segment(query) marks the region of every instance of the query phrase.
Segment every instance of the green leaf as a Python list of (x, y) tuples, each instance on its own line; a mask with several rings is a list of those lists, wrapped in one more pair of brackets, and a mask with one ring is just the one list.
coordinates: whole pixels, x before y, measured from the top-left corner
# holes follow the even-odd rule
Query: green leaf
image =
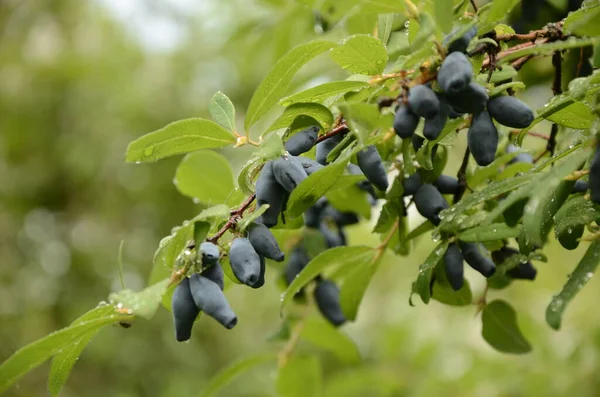
[(371, 251), (371, 257), (365, 257), (362, 263), (354, 265), (356, 268), (346, 277), (340, 291), (340, 304), (345, 317), (350, 321), (355, 321), (360, 304), (373, 276), (377, 270), (380, 261), (375, 258), (376, 251)]
[(154, 255), (152, 268), (148, 283), (151, 285), (156, 283), (170, 276), (173, 267), (177, 257), (186, 247), (188, 243), (193, 237), (193, 233), (192, 224), (186, 223), (185, 225), (173, 228), (171, 235), (164, 237), (159, 243), (159, 245)]
[(482, 315), (482, 336), (492, 347), (501, 352), (516, 354), (522, 354), (530, 352), (532, 349), (530, 344), (524, 337), (518, 327), (516, 319), (516, 314), (513, 308), (507, 302), (500, 300), (495, 300), (488, 304), (484, 309)]
[(246, 131), (271, 109), (283, 96), (287, 90), (294, 76), (301, 67), (317, 56), (335, 46), (335, 44), (327, 41), (312, 41), (300, 45), (292, 49), (281, 58), (277, 62), (255, 91), (250, 101), (246, 115), (245, 122)]
[(214, 94), (209, 103), (208, 108), (211, 115), (214, 121), (225, 128), (231, 131), (235, 131), (235, 108), (233, 104), (229, 98), (222, 92), (219, 91)]
[(256, 154), (257, 157), (263, 160), (269, 160), (277, 158), (284, 153), (284, 145), (281, 137), (277, 134), (270, 134), (261, 142), (260, 147)]
[(591, 243), (582, 259), (580, 261), (559, 294), (555, 295), (552, 299), (546, 311), (546, 322), (554, 329), (560, 329), (563, 313), (567, 306), (574, 297), (593, 276), (600, 260), (600, 241), (596, 240)]
[[(354, 184), (344, 188), (337, 189), (335, 184), (326, 195), (328, 202), (336, 209), (342, 212), (354, 212), (366, 218), (369, 218), (371, 214), (371, 207), (367, 198), (368, 193), (367, 193)], [(343, 177), (342, 175), (338, 181)]]
[(170, 282), (170, 279), (166, 279), (162, 281), (150, 286), (139, 292), (135, 292), (128, 289), (123, 290), (110, 294), (109, 301), (116, 306), (116, 307), (125, 311), (129, 314), (139, 316), (148, 319), (153, 317), (161, 302), (163, 294), (164, 294)]
[[(512, 81), (502, 84), (498, 85), (489, 90), (488, 94), (491, 97), (501, 94), (505, 91), (509, 89), (517, 90), (517, 89), (521, 90), (526, 88), (525, 84), (521, 82), (517, 81)], [(504, 66), (502, 71), (503, 72), (505, 71), (504, 68), (508, 68), (508, 66)], [(515, 75), (518, 74), (515, 69)], [(504, 81), (503, 79), (498, 81)], [(505, 76), (501, 76), (501, 78)]]
[(583, 102), (574, 102), (574, 103), (544, 118), (548, 120), (563, 126), (578, 129), (587, 129), (591, 127), (593, 122), (596, 118), (593, 108)]
[(239, 375), (260, 365), (270, 362), (276, 362), (277, 355), (270, 353), (266, 354), (263, 354), (247, 357), (237, 361), (222, 370), (214, 377), (211, 380), (204, 390), (199, 395), (199, 397), (209, 397), (215, 395), (217, 392), (230, 383)]
[(435, 0), (434, 5), (435, 9), (434, 15), (438, 25), (444, 33), (448, 33), (452, 29), (453, 21), (453, 2), (446, 0)]
[(269, 208), (269, 204), (265, 204), (256, 210), (250, 213), (246, 212), (241, 220), (237, 222), (236, 227), (236, 231), (243, 232), (251, 223), (262, 215)]
[(385, 14), (378, 14), (378, 22), (377, 26), (378, 32), (378, 37), (384, 45), (388, 43), (392, 31), (394, 19), (394, 13), (387, 13)]
[(439, 217), (443, 219), (438, 227), (444, 230), (446, 226), (451, 226), (460, 220), (460, 215), (466, 211), (483, 202), (492, 199), (510, 191), (514, 190), (530, 183), (537, 175), (533, 173), (523, 175), (497, 182), (491, 183), (481, 190), (463, 198), (460, 202), (454, 205), (450, 208), (441, 212)]
[(192, 118), (173, 122), (158, 130), (145, 135), (135, 140), (128, 145), (126, 153), (126, 161), (139, 163), (142, 162), (153, 162), (174, 155), (187, 153), (202, 149), (219, 148), (235, 143), (236, 139), (232, 134), (221, 126), (209, 120), (198, 118)]
[(273, 122), (265, 131), (262, 135), (263, 135), (276, 130), (289, 127), (297, 117), (303, 115), (311, 117), (317, 121), (325, 131), (329, 128), (333, 122), (333, 116), (330, 110), (326, 107), (317, 103), (297, 103), (286, 108), (280, 117)]
[(386, 48), (380, 40), (368, 35), (355, 35), (350, 37), (340, 45), (331, 50), (331, 57), (338, 65), (352, 73), (367, 75), (376, 75), (382, 73), (387, 63), (388, 59)]
[(360, 2), (363, 10), (367, 10), (371, 12), (380, 14), (387, 13), (403, 13), (405, 9), (404, 1), (392, 0), (361, 0)]
[(512, 8), (520, 2), (517, 0), (494, 0), (491, 5), (486, 17), (486, 21), (490, 23), (496, 23), (500, 21), (505, 19), (509, 14)]
[(343, 80), (345, 81), (338, 81), (325, 83), (308, 89), (284, 98), (278, 103), (281, 105), (286, 107), (296, 103), (303, 103), (320, 102), (330, 97), (352, 91), (357, 91), (369, 85), (368, 82)]
[(88, 315), (85, 320), (77, 324), (52, 333), (18, 350), (0, 365), (0, 393), (4, 392), (21, 377), (31, 370), (44, 362), (51, 357), (61, 352), (61, 351), (93, 330), (122, 321), (127, 321), (132, 319), (132, 315), (122, 314), (110, 306), (109, 311), (103, 307), (94, 308)]
[(209, 231), (211, 225), (207, 222), (199, 221), (195, 221), (193, 227), (194, 245), (196, 249), (197, 258), (201, 264), (202, 258), (202, 254), (199, 248), (204, 241)]
[(437, 266), (435, 270), (435, 281), (432, 287), (432, 293), (431, 298), (445, 304), (452, 306), (466, 306), (471, 305), (473, 300), (472, 293), (468, 280), (464, 280), (464, 284), (460, 290), (454, 291), (448, 282), (444, 267), (442, 266)]
[(484, 242), (518, 237), (523, 227), (518, 226), (513, 228), (503, 223), (495, 223), (476, 227), (460, 232), (457, 236), (461, 241), (470, 242)]
[(235, 187), (232, 170), (227, 159), (221, 154), (208, 150), (191, 153), (185, 156), (177, 168), (174, 180), (174, 183), (178, 191), (185, 196), (190, 197), (207, 204), (224, 202)]
[(600, 19), (600, 5), (595, 6), (582, 8), (569, 14), (564, 23), (563, 27), (563, 31), (568, 34), (574, 34), (584, 36), (600, 36), (600, 25), (598, 22)]
[(592, 203), (591, 200), (586, 200), (583, 195), (573, 195), (563, 204), (555, 216), (555, 233), (556, 237), (563, 235), (574, 228), (581, 225), (586, 225), (600, 218), (600, 208)]
[(490, 179), (498, 175), (501, 171), (501, 169), (520, 153), (525, 151), (514, 151), (516, 152), (508, 153), (504, 154), (498, 157), (489, 165), (485, 167), (477, 167), (474, 172), (467, 175), (467, 185), (472, 188), (477, 186), (484, 182), (488, 179)]
[(449, 245), (447, 241), (442, 241), (428, 256), (423, 264), (419, 268), (419, 272), (415, 287), (425, 305), (429, 303), (431, 296), (431, 279), (434, 271), (437, 265), (442, 259)]
[[(78, 338), (73, 340), (72, 344), (66, 347), (60, 352), (53, 357), (49, 374), (48, 383), (48, 391), (54, 396), (58, 396), (65, 384), (74, 365), (87, 345), (101, 328), (96, 328), (90, 330), (83, 334)], [(70, 326), (76, 326), (99, 317), (109, 316), (115, 312), (115, 307), (108, 305), (103, 305), (91, 310), (74, 321)]]
[(279, 368), (276, 383), (276, 389), (279, 397), (304, 397), (308, 396), (315, 397), (321, 397), (323, 392), (322, 387), (322, 373), (321, 364), (317, 356), (291, 356), (284, 366)]
[(301, 338), (320, 348), (327, 350), (334, 354), (342, 361), (349, 364), (355, 364), (361, 361), (360, 353), (355, 343), (345, 334), (328, 322), (316, 317), (312, 317), (305, 320), (302, 329)]
[(282, 295), (281, 306), (281, 311), (289, 304), (297, 292), (310, 282), (326, 268), (331, 267), (351, 266), (363, 263), (371, 259), (373, 254), (373, 248), (362, 246), (344, 246), (329, 249), (321, 253), (312, 259), (307, 265), (297, 276)]
[(309, 208), (331, 188), (342, 174), (346, 167), (347, 161), (338, 161), (327, 166), (315, 172), (309, 176), (296, 187), (290, 195), (288, 202), (288, 208), (285, 214), (291, 218), (296, 218), (300, 216)]
[(562, 179), (581, 166), (589, 155), (589, 149), (582, 149), (568, 157), (562, 164), (556, 166), (542, 178), (531, 187), (532, 195), (525, 208), (523, 219), (523, 230), (527, 245), (542, 247), (546, 240), (547, 235), (553, 224), (555, 215), (561, 206), (568, 197), (574, 184), (574, 181), (566, 181)]
[(241, 192), (247, 195), (254, 193), (254, 189), (253, 179), (258, 175), (264, 164), (259, 158), (253, 157), (243, 166), (238, 175), (237, 181)]

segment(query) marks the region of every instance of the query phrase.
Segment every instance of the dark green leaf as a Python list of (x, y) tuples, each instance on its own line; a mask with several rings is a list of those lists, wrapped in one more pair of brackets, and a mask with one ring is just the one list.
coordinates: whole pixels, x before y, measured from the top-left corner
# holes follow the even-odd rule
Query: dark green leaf
[(563, 126), (578, 129), (585, 129), (590, 128), (596, 117), (592, 107), (582, 102), (574, 102), (574, 103), (544, 118), (548, 120)]
[(163, 294), (164, 294), (171, 279), (166, 279), (144, 289), (144, 290), (137, 292), (132, 291), (128, 289), (123, 290), (110, 294), (109, 299), (110, 303), (131, 315), (139, 316), (148, 319), (153, 317), (161, 302)]
[(557, 237), (566, 233), (576, 227), (582, 225), (586, 225), (600, 218), (600, 209), (589, 200), (586, 200), (583, 195), (574, 195), (569, 198), (561, 207), (555, 216), (555, 233)]
[(329, 351), (336, 355), (341, 360), (350, 364), (354, 364), (361, 361), (360, 353), (355, 343), (346, 335), (326, 321), (319, 318), (312, 317), (305, 320), (302, 329), (301, 338), (308, 341), (321, 348)]
[(299, 217), (330, 189), (336, 182), (345, 170), (347, 162), (342, 160), (331, 164), (315, 172), (309, 176), (296, 187), (292, 192), (289, 198), (286, 215), (292, 218)]
[(560, 329), (563, 313), (567, 306), (574, 297), (593, 276), (600, 260), (600, 241), (596, 240), (591, 243), (583, 257), (567, 281), (560, 293), (553, 297), (546, 311), (546, 320), (549, 325), (556, 330)]
[(562, 163), (554, 167), (545, 177), (540, 179), (531, 189), (533, 193), (528, 203), (525, 207), (523, 219), (524, 236), (528, 245), (541, 247), (545, 243), (547, 235), (553, 224), (555, 215), (561, 206), (568, 197), (574, 184), (574, 181), (565, 181), (563, 178), (579, 168), (584, 162), (589, 154), (589, 149), (582, 149), (573, 154)]
[[(72, 344), (66, 347), (60, 352), (53, 357), (49, 374), (48, 383), (48, 391), (54, 396), (58, 396), (65, 384), (74, 365), (87, 345), (101, 328), (95, 328), (81, 335), (81, 337), (74, 339)], [(104, 305), (91, 310), (73, 322), (70, 326), (76, 326), (96, 318), (108, 316), (115, 313), (115, 307), (108, 305)]]
[(360, 304), (373, 276), (377, 269), (380, 262), (375, 257), (375, 251), (371, 251), (371, 257), (365, 255), (363, 262), (355, 265), (356, 268), (346, 277), (340, 291), (340, 302), (342, 310), (346, 318), (350, 321), (355, 321)]
[(130, 143), (127, 149), (126, 158), (126, 162), (153, 162), (174, 155), (187, 153), (202, 149), (217, 148), (223, 147), (231, 144), (236, 141), (235, 137), (228, 131), (221, 126), (209, 120), (198, 118), (192, 118), (176, 121), (169, 124), (163, 128), (145, 135)]
[(283, 106), (289, 106), (296, 103), (303, 103), (320, 102), (330, 97), (352, 91), (357, 91), (369, 85), (368, 82), (343, 80), (343, 81), (327, 82), (300, 92), (296, 94), (283, 98), (279, 103)]
[(486, 16), (487, 22), (492, 23), (496, 23), (505, 19), (509, 15), (510, 11), (513, 7), (520, 2), (517, 0), (494, 0), (491, 4), (491, 6)]
[(515, 310), (506, 302), (501, 300), (495, 300), (485, 306), (482, 315), (482, 336), (492, 347), (501, 352), (516, 354), (522, 354), (530, 352), (532, 349), (530, 344), (524, 337), (518, 327)]
[(311, 117), (319, 122), (322, 128), (326, 130), (330, 127), (333, 122), (333, 116), (330, 110), (326, 107), (317, 103), (297, 103), (286, 108), (280, 117), (273, 122), (265, 131), (263, 135), (276, 130), (289, 127), (298, 116), (305, 115)]
[(505, 239), (518, 237), (522, 228), (519, 226), (513, 228), (503, 223), (494, 223), (492, 224), (475, 227), (458, 233), (457, 237), (462, 241), (469, 242), (482, 242)]
[(277, 358), (275, 354), (270, 353), (266, 354), (262, 354), (244, 358), (233, 363), (219, 372), (209, 383), (199, 395), (199, 397), (209, 397), (215, 395), (217, 392), (230, 383), (239, 375), (258, 366), (268, 362), (275, 362)]
[(248, 106), (245, 121), (246, 131), (271, 109), (283, 96), (287, 90), (294, 76), (301, 67), (317, 56), (330, 49), (336, 44), (326, 41), (313, 41), (296, 46), (281, 58), (277, 62), (255, 91)]
[(416, 292), (418, 292), (422, 300), (425, 304), (429, 303), (431, 296), (431, 279), (437, 265), (442, 259), (448, 247), (448, 241), (442, 241), (429, 255), (419, 269), (418, 277), (416, 281)]
[(61, 351), (93, 330), (122, 321), (128, 321), (132, 319), (131, 315), (121, 313), (111, 306), (110, 311), (100, 307), (92, 310), (86, 320), (74, 325), (52, 333), (18, 350), (0, 365), (0, 393), (2, 393), (22, 376), (51, 357), (61, 352)]
[(459, 291), (454, 291), (448, 282), (444, 267), (445, 266), (437, 266), (435, 270), (435, 280), (433, 284), (431, 298), (445, 304), (452, 306), (466, 306), (471, 305), (473, 299), (471, 289), (468, 281), (464, 280), (463, 286)]
[(174, 183), (178, 191), (182, 194), (208, 204), (224, 202), (234, 188), (234, 181), (232, 171), (228, 161), (224, 156), (218, 153), (209, 150), (191, 153), (185, 156), (177, 168), (175, 176)]
[(282, 295), (281, 310), (290, 303), (294, 296), (299, 290), (310, 282), (325, 269), (329, 267), (354, 266), (363, 263), (372, 259), (373, 255), (373, 248), (362, 246), (344, 246), (329, 249), (321, 253), (312, 259), (309, 263), (298, 275)]
[(382, 73), (388, 61), (388, 56), (385, 47), (381, 41), (369, 35), (354, 35), (349, 38), (339, 46), (331, 50), (331, 58), (343, 68), (353, 73), (367, 75), (376, 75)]
[(598, 22), (600, 19), (600, 4), (595, 6), (582, 8), (569, 14), (569, 15), (565, 20), (563, 27), (563, 31), (568, 34), (575, 34), (583, 36), (600, 36), (600, 25)]
[(235, 108), (233, 104), (229, 98), (222, 92), (218, 91), (213, 96), (211, 100), (208, 105), (209, 111), (214, 121), (225, 128), (231, 131), (235, 131)]

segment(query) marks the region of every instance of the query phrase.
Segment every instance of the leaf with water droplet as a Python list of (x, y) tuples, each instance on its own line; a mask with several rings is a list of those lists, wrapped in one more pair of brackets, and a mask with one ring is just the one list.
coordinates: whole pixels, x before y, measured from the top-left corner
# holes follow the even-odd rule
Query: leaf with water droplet
[(549, 325), (556, 330), (560, 329), (563, 314), (568, 304), (590, 279), (593, 275), (600, 261), (600, 241), (595, 239), (590, 245), (582, 258), (559, 294), (555, 295), (552, 299), (546, 311), (546, 320)]
[(431, 297), (431, 279), (436, 266), (442, 259), (448, 247), (448, 241), (443, 241), (431, 252), (422, 265), (420, 265), (415, 287), (421, 298), (424, 303), (427, 305)]
[(353, 73), (368, 75), (376, 75), (382, 73), (388, 61), (388, 56), (386, 48), (381, 41), (369, 35), (354, 35), (345, 40), (342, 44), (332, 49), (330, 53), (332, 59), (343, 68)]

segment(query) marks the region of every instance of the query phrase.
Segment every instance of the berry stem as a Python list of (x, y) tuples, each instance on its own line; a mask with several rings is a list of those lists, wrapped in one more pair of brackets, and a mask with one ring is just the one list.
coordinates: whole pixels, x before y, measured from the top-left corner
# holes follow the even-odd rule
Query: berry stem
[(458, 188), (453, 198), (453, 205), (459, 202), (467, 188), (466, 179), (467, 174), (466, 172), (468, 165), (470, 155), (470, 151), (468, 147), (467, 147), (463, 158), (461, 166), (457, 174), (458, 182)]

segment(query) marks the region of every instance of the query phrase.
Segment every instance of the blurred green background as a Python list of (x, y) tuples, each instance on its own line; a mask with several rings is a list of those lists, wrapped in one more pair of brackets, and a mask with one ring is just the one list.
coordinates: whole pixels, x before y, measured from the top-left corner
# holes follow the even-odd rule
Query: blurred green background
[[(0, 3), (0, 361), (11, 355), (16, 349), (66, 325), (118, 289), (117, 250), (124, 239), (125, 282), (134, 291), (144, 287), (158, 242), (176, 225), (196, 214), (202, 208), (177, 193), (172, 180), (178, 157), (150, 165), (124, 164), (124, 153), (128, 142), (173, 120), (195, 116), (208, 117), (207, 104), (214, 91), (223, 90), (237, 106), (240, 119), (255, 87), (278, 57), (297, 44), (321, 34), (311, 10), (292, 0), (5, 0)], [(536, 282), (517, 282), (507, 289), (488, 295), (508, 300), (517, 310), (519, 324), (535, 349), (528, 356), (509, 356), (496, 352), (483, 341), (475, 307), (451, 308), (439, 303), (408, 305), (409, 291), (419, 265), (433, 247), (428, 237), (423, 237), (408, 258), (388, 254), (366, 295), (357, 322), (342, 328), (359, 346), (365, 364), (350, 366), (302, 341), (296, 354), (317, 354), (323, 361), (326, 396), (600, 396), (600, 324), (598, 282), (594, 277), (568, 309), (560, 333), (546, 326), (543, 312), (553, 293), (557, 293), (586, 248), (568, 252), (553, 244), (545, 250), (550, 263), (539, 263)], [(281, 325), (275, 270), (268, 273), (266, 287), (258, 291), (237, 287), (227, 292), (240, 324), (229, 332), (207, 317), (200, 320), (189, 343), (176, 343), (169, 313), (163, 308), (152, 321), (138, 321), (129, 329), (112, 327), (101, 332), (85, 350), (61, 395), (68, 397), (195, 396), (215, 373), (239, 357), (282, 348), (280, 343), (265, 340)], [(274, 396), (275, 366), (267, 364), (241, 377), (221, 392), (223, 396)], [(538, 108), (551, 96), (549, 59), (529, 64), (521, 75), (531, 88), (520, 96)], [(10, 396), (46, 396), (47, 363), (30, 373), (6, 394)], [(329, 61), (321, 58), (303, 70), (295, 87), (346, 76)], [(367, 223), (349, 228), (350, 243), (378, 244)], [(250, 148), (223, 150), (237, 170), (247, 158)], [(450, 157), (450, 171), (457, 170), (465, 143), (460, 139)], [(477, 296), (485, 286), (478, 274), (467, 273)], [(413, 227), (421, 221), (411, 213)], [(343, 15), (344, 1), (330, 1), (340, 6)], [(551, 1), (560, 9), (567, 2)], [(540, 132), (548, 133), (548, 126), (541, 125)], [(531, 22), (541, 27), (548, 20)], [(526, 142), (533, 149), (540, 142)]]

